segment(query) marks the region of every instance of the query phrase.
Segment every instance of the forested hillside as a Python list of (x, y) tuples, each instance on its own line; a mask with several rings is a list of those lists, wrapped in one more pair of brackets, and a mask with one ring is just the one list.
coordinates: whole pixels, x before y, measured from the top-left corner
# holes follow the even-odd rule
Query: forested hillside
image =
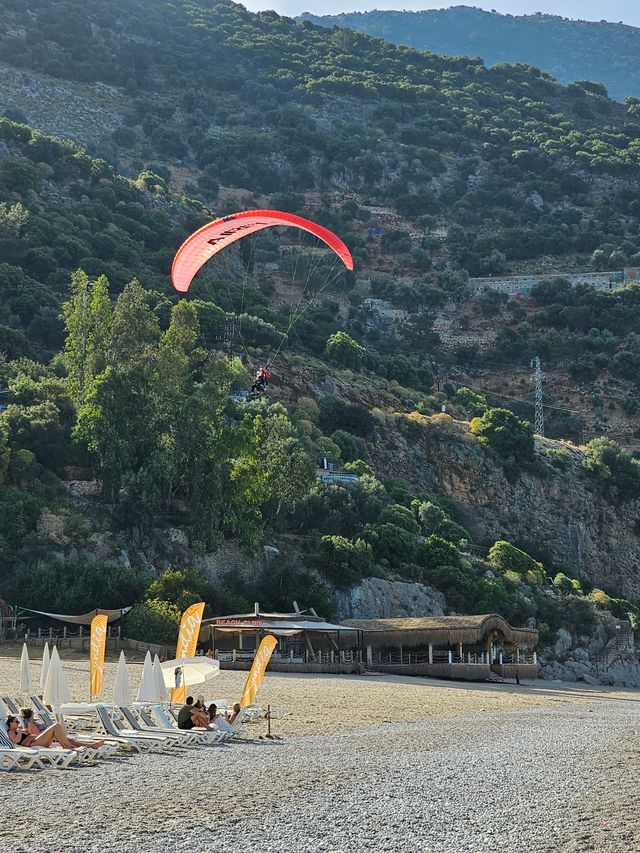
[(444, 56), (479, 56), (489, 65), (504, 63), (522, 63), (543, 69), (561, 82), (568, 83), (585, 79), (604, 83), (612, 97), (622, 102), (626, 97), (640, 97), (640, 30), (622, 23), (585, 21), (538, 13), (534, 15), (516, 16), (459, 5), (444, 9), (433, 9), (416, 12), (394, 11), (347, 12), (337, 15), (318, 16), (309, 14), (300, 17), (322, 25), (343, 27)]
[[(252, 15), (236, 4), (64, 3), (12, 1), (1, 8), (3, 111), (0, 128), (0, 599), (59, 612), (138, 603), (127, 628), (134, 636), (161, 639), (173, 634), (181, 606), (204, 597), (212, 613), (243, 609), (258, 598), (265, 607), (314, 606), (327, 616), (336, 611), (335, 593), (369, 576), (426, 584), (444, 593), (449, 610), (503, 613), (514, 622), (537, 621), (549, 642), (560, 625), (587, 634), (602, 611), (635, 619), (638, 596), (640, 466), (633, 448), (639, 402), (640, 288), (633, 284), (609, 293), (559, 279), (537, 285), (525, 300), (469, 288), (468, 276), (549, 265), (616, 270), (640, 261), (637, 185), (640, 120), (633, 104), (619, 105), (591, 83), (562, 87), (541, 72), (521, 66), (488, 69), (475, 60), (442, 59), (364, 36), (264, 14)], [(281, 229), (230, 249), (198, 277), (185, 300), (170, 285), (171, 258), (189, 232), (218, 214), (260, 205), (298, 212), (335, 230), (353, 251), (356, 273), (339, 272), (313, 244)], [(534, 355), (565, 378), (568, 401), (546, 389), (548, 436), (590, 443), (583, 449), (533, 437), (529, 387), (521, 387)], [(212, 570), (223, 542), (246, 550), (247, 572)], [(266, 363), (274, 375), (263, 399), (244, 400), (252, 371)], [(325, 459), (353, 476), (354, 484), (324, 484), (315, 472)], [(606, 436), (612, 412), (624, 419), (627, 451)], [(477, 390), (498, 372), (517, 388), (493, 395)], [(456, 332), (477, 332), (478, 341), (446, 340), (441, 328), (453, 315)], [(530, 524), (513, 517), (509, 501), (527, 502)], [(265, 543), (279, 549), (275, 560), (251, 561)], [(574, 510), (562, 524), (548, 504)], [(460, 488), (473, 474), (488, 490)]]

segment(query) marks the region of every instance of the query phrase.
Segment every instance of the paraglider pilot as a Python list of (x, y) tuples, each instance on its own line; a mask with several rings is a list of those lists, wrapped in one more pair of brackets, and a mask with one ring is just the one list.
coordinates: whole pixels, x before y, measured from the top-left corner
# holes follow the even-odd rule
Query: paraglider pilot
[(264, 392), (268, 386), (271, 375), (266, 369), (261, 367), (256, 373), (255, 379), (251, 387), (251, 393), (256, 394), (260, 394)]

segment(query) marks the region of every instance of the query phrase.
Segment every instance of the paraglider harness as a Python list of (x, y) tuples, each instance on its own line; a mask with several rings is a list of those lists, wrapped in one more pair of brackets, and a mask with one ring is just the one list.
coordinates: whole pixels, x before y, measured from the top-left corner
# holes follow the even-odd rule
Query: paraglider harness
[(251, 387), (251, 394), (256, 396), (265, 392), (268, 386), (271, 375), (265, 368), (261, 368), (256, 372), (256, 377)]

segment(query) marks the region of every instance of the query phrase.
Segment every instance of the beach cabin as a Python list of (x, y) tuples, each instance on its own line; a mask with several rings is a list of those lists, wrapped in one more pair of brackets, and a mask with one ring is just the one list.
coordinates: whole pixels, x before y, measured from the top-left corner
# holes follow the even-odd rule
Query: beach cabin
[(271, 635), (277, 637), (278, 643), (269, 664), (270, 671), (285, 671), (342, 673), (349, 674), (363, 671), (362, 647), (360, 631), (356, 628), (327, 622), (311, 610), (286, 613), (261, 612), (257, 603), (254, 613), (223, 616), (203, 621), (200, 633), (200, 648), (220, 661), (221, 669), (248, 669), (252, 663), (256, 650), (264, 636)]
[(410, 675), (426, 675), (435, 677), (468, 680), (485, 680), (495, 677), (532, 679), (537, 678), (538, 670), (536, 647), (538, 643), (538, 630), (512, 627), (503, 617), (496, 614), (484, 615), (345, 620), (344, 626), (360, 630), (366, 667), (373, 670)]

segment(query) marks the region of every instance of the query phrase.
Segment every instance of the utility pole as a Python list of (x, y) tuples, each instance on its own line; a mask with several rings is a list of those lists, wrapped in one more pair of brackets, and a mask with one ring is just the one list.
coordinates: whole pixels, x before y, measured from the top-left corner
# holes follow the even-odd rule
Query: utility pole
[(531, 362), (531, 366), (534, 367), (535, 395), (535, 418), (534, 429), (537, 434), (544, 437), (544, 418), (543, 405), (542, 382), (541, 358), (537, 355)]

